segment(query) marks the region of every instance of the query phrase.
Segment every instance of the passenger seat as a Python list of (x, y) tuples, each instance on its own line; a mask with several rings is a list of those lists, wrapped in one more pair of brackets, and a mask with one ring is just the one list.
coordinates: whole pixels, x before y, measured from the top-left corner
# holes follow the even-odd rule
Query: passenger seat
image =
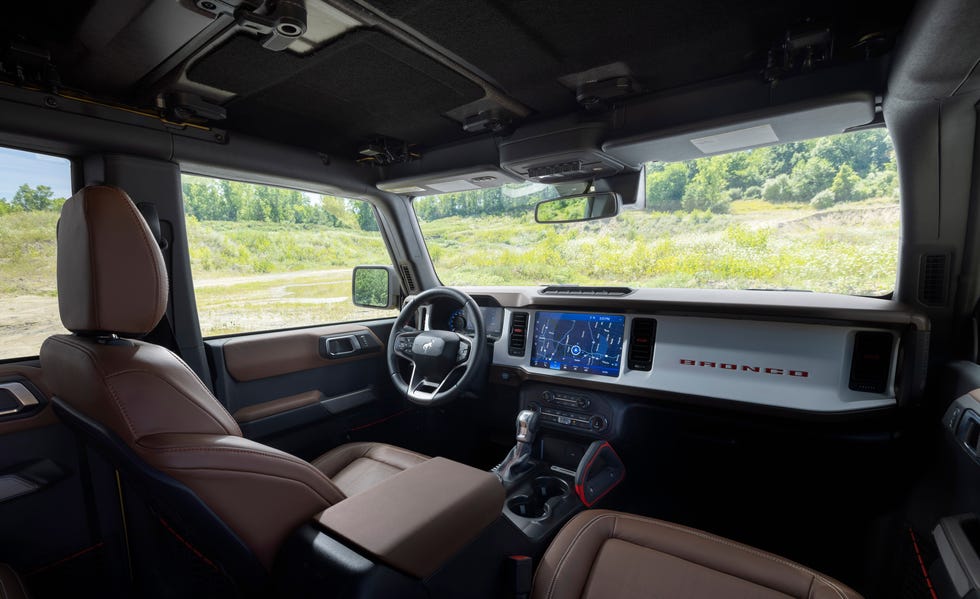
[(535, 575), (532, 599), (667, 597), (674, 599), (715, 598), (794, 599), (860, 599), (860, 595), (841, 583), (783, 558), (728, 540), (693, 529), (653, 519), (604, 510), (591, 510), (579, 514), (565, 526), (548, 548)]
[(31, 596), (27, 592), (26, 588), (17, 573), (9, 566), (5, 564), (0, 564), (0, 599), (27, 599)]

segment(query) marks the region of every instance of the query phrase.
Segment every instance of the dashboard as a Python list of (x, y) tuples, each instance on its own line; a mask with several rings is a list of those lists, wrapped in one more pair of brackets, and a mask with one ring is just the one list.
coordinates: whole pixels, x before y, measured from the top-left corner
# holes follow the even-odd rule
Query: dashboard
[[(757, 407), (817, 415), (844, 414), (895, 407), (910, 400), (924, 385), (929, 328), (928, 318), (892, 300), (794, 292), (639, 290), (630, 298), (596, 297), (548, 297), (538, 288), (462, 288), (480, 303), (493, 345), (490, 382), (514, 386), (551, 385), (581, 403), (600, 404), (596, 391), (675, 401), (693, 401)], [(569, 407), (548, 394), (558, 417), (586, 429), (585, 420), (575, 420), (575, 406)], [(468, 319), (452, 310), (444, 312), (448, 324), (468, 330)]]

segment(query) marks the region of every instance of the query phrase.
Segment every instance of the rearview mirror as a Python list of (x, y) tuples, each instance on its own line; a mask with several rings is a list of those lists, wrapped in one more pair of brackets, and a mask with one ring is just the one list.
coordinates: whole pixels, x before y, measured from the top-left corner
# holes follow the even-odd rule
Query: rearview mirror
[(399, 288), (398, 277), (393, 267), (389, 266), (358, 266), (353, 269), (352, 284), (352, 301), (357, 306), (384, 309), (395, 308), (398, 304), (398, 292)]
[(567, 223), (588, 221), (613, 217), (619, 213), (621, 201), (619, 194), (611, 192), (602, 192), (563, 197), (539, 202), (535, 208), (535, 220), (539, 223)]

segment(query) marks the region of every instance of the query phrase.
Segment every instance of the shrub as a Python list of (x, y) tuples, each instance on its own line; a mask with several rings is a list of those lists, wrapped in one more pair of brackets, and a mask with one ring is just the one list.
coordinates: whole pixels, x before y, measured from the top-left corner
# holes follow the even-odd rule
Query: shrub
[(754, 185), (747, 188), (742, 195), (742, 199), (759, 199), (763, 198), (763, 190), (761, 186)]
[(788, 174), (780, 174), (774, 178), (767, 180), (762, 189), (762, 197), (767, 201), (774, 203), (779, 203), (792, 202), (797, 200), (796, 190)]
[(834, 192), (830, 189), (824, 189), (816, 194), (810, 201), (811, 206), (818, 209), (825, 209), (834, 205), (837, 201)]
[(897, 199), (898, 195), (898, 181), (897, 172), (890, 169), (880, 171), (871, 173), (857, 184), (857, 188), (862, 197), (880, 197)]
[(708, 210), (712, 213), (717, 214), (727, 214), (730, 212), (731, 204), (731, 199), (723, 196), (719, 198), (708, 206)]

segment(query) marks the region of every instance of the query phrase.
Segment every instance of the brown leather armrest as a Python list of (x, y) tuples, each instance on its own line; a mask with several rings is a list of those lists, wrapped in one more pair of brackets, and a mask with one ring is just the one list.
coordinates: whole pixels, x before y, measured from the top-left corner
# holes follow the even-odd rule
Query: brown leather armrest
[(480, 532), (500, 516), (505, 494), (499, 479), (495, 475), (443, 458), (437, 457), (410, 468), (365, 491), (332, 506), (318, 516), (319, 523), (328, 530), (348, 540), (390, 566), (421, 579), (430, 576), (453, 555), (474, 539)]
[(309, 405), (316, 404), (324, 398), (322, 393), (316, 390), (306, 392), (261, 403), (241, 408), (234, 413), (235, 420), (241, 424), (251, 422)]

